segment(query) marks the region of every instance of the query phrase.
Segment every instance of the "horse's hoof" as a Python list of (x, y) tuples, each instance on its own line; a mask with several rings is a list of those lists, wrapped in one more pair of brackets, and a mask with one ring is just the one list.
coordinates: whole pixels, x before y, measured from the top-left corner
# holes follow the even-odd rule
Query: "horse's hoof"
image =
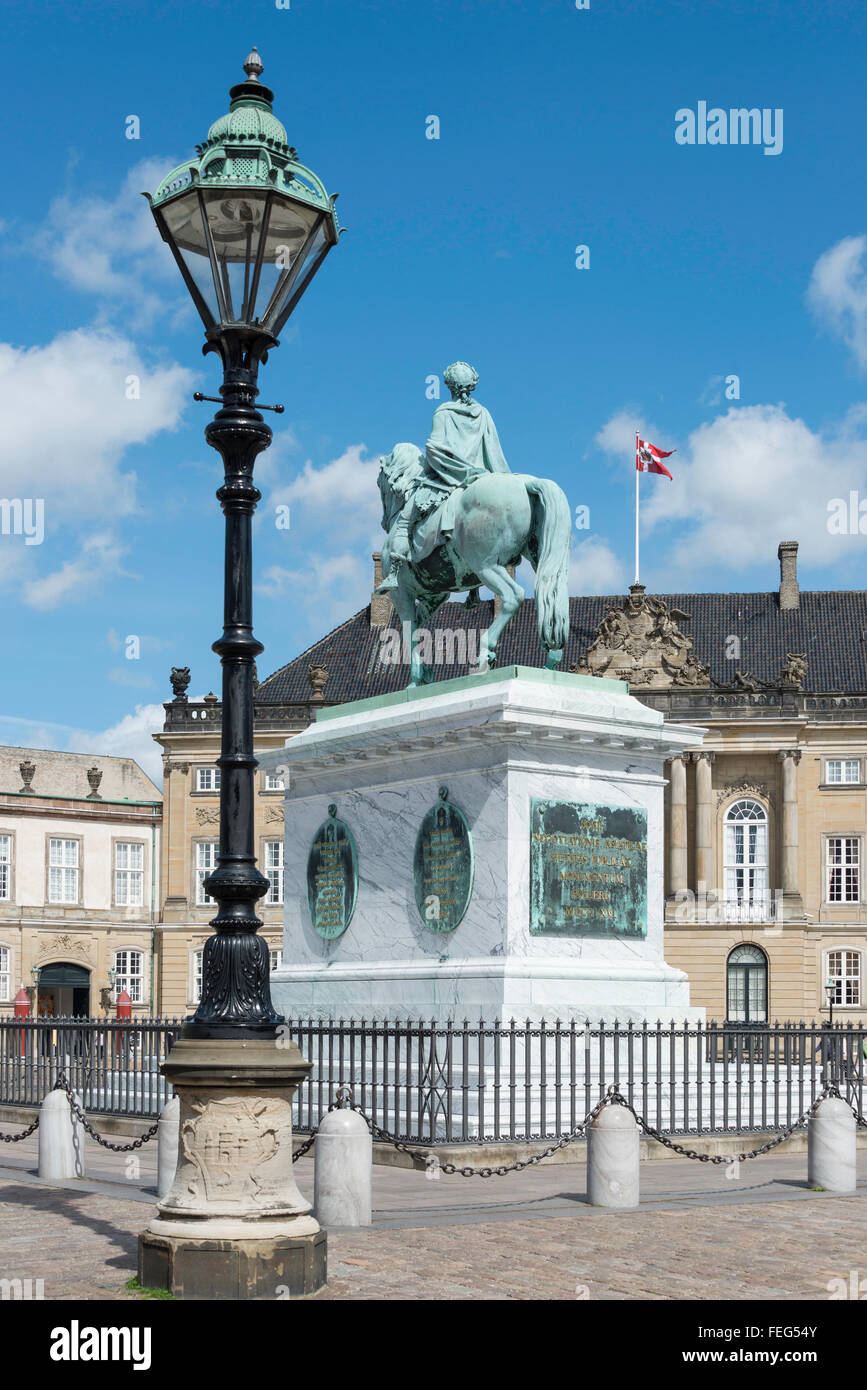
[(545, 669), (554, 670), (558, 668), (562, 660), (563, 654), (563, 649), (549, 649), (547, 653), (545, 664)]

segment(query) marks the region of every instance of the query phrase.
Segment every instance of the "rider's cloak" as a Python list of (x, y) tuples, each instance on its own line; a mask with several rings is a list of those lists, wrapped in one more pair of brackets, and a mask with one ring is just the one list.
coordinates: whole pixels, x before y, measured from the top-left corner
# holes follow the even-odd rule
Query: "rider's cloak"
[(434, 415), (431, 435), (427, 442), (425, 456), (426, 470), (450, 488), (467, 485), (480, 472), (506, 473), (511, 472), (504, 456), (493, 420), (486, 408), (474, 401), (463, 403), (455, 400), (440, 404)]

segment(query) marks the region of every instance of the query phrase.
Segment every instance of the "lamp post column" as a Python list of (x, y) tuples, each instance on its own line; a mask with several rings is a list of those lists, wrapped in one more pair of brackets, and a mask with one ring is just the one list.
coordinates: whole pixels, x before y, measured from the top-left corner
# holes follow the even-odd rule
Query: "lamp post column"
[(220, 452), (225, 464), (225, 481), (216, 494), (225, 515), (224, 626), (222, 636), (212, 645), (222, 663), (222, 700), (220, 816), (220, 847), (217, 870), (204, 881), (205, 891), (219, 903), (219, 912), (211, 924), (217, 933), (204, 944), (201, 999), (194, 1018), (185, 1027), (184, 1036), (199, 1038), (275, 1037), (280, 1018), (270, 1000), (268, 944), (257, 934), (262, 922), (256, 913), (256, 903), (268, 890), (268, 881), (256, 868), (254, 836), (255, 775), (253, 678), (255, 657), (265, 649), (252, 633), (252, 517), (261, 495), (253, 480), (254, 458), (271, 443), (272, 433), (253, 404), (257, 395), (256, 366), (240, 366), (227, 364), (220, 393), (225, 402), (205, 431), (208, 444)]

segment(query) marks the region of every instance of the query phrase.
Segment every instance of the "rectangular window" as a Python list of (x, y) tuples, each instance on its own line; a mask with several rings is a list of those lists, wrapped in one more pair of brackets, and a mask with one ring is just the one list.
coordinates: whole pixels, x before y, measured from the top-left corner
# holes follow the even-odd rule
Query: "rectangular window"
[(861, 782), (860, 759), (851, 759), (826, 759), (826, 783), (838, 785), (857, 784)]
[(826, 867), (827, 901), (831, 903), (859, 903), (861, 898), (860, 877), (860, 839), (856, 837), (828, 837), (826, 844)]
[(284, 782), (283, 778), (271, 770), (265, 772), (265, 790), (284, 790)]
[(199, 950), (193, 953), (192, 962), (192, 998), (197, 1003), (201, 1001), (202, 984), (203, 950)]
[(211, 792), (220, 790), (221, 782), (221, 769), (214, 767), (209, 767), (205, 768), (198, 768), (196, 775), (196, 790), (200, 792)]
[(5, 946), (0, 946), (0, 1001), (8, 1002), (11, 996), (11, 950)]
[(266, 899), (268, 903), (279, 904), (283, 903), (283, 840), (265, 841), (265, 873), (271, 882)]
[(118, 842), (115, 847), (115, 901), (118, 906), (143, 906), (144, 850), (143, 844), (134, 842)]
[(204, 881), (217, 867), (218, 842), (214, 841), (200, 842), (196, 845), (196, 901), (198, 905), (209, 905), (215, 901), (206, 894), (204, 887)]
[(77, 903), (79, 899), (79, 841), (71, 839), (49, 838), (49, 902), (54, 903)]
[(271, 948), (269, 953), (270, 957), (270, 970), (273, 971), (279, 968), (282, 963), (282, 948)]
[(833, 982), (834, 987), (833, 1003), (843, 1006), (861, 1007), (860, 953), (856, 951), (839, 950), (828, 953), (828, 982)]
[(125, 989), (134, 1005), (143, 1001), (143, 952), (131, 950), (129, 951), (119, 951), (115, 953), (115, 988), (116, 998)]
[(11, 869), (12, 837), (8, 835), (0, 835), (0, 901), (9, 901), (11, 893)]

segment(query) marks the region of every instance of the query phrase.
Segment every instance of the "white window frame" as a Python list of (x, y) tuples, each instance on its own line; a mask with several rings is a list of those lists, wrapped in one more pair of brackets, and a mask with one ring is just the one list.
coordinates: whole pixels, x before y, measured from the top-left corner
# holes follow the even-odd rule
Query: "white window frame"
[[(114, 875), (115, 904), (120, 907), (140, 907), (144, 905), (144, 843), (140, 841), (123, 841), (119, 840), (114, 843), (115, 855)], [(135, 857), (130, 851), (136, 851), (140, 861), (137, 865), (131, 862)], [(126, 851), (127, 863), (121, 863), (122, 851)]]
[[(832, 947), (825, 952), (822, 996), (824, 1008), (828, 1006), (827, 995), (824, 989), (824, 983), (833, 979), (837, 985), (833, 1001), (835, 1007), (860, 1009), (862, 1002), (862, 951), (848, 947)], [(844, 995), (848, 992), (851, 997), (847, 999)], [(849, 970), (850, 962), (855, 968)], [(852, 987), (847, 990), (847, 985)]]
[[(756, 907), (767, 909), (770, 897), (769, 832), (769, 818), (767, 808), (754, 797), (743, 797), (734, 801), (726, 808), (723, 820), (723, 876), (725, 901), (728, 906), (736, 905), (747, 912)], [(761, 815), (735, 816), (738, 809), (755, 806)]]
[(285, 790), (285, 785), (284, 778), (277, 773), (274, 769), (266, 769), (264, 776), (264, 790), (268, 791)]
[[(48, 898), (50, 904), (77, 904), (79, 900), (80, 840), (59, 836), (49, 836)], [(55, 870), (59, 873), (62, 886), (61, 897), (57, 895), (53, 887)], [(70, 846), (75, 847), (72, 862), (67, 859), (67, 848)], [(59, 861), (55, 860), (55, 846), (61, 846)], [(68, 895), (68, 884), (74, 884), (74, 892), (72, 896)]]
[[(825, 759), (825, 774), (824, 785), (829, 786), (844, 786), (859, 785), (862, 781), (862, 765), (860, 757), (852, 757), (842, 756)], [(834, 775), (831, 768), (839, 768), (840, 776)], [(854, 775), (847, 774), (854, 768)]]
[(13, 853), (13, 838), (11, 834), (6, 832), (0, 832), (0, 901), (7, 902), (11, 901), (11, 892)]
[(115, 1000), (124, 989), (129, 994), (132, 1004), (140, 1004), (145, 1002), (144, 984), (145, 976), (144, 952), (137, 948), (118, 948), (113, 955), (113, 962), (116, 973), (114, 982)]
[(12, 964), (12, 948), (4, 943), (0, 948), (0, 1002), (9, 1002), (11, 998)]
[[(861, 904), (862, 898), (862, 835), (828, 834), (824, 838), (823, 863), (824, 905), (832, 907), (843, 907)], [(833, 881), (831, 876), (836, 873), (838, 877), (840, 896), (832, 896)], [(854, 856), (851, 852), (854, 845)]]
[(282, 964), (283, 951), (282, 946), (278, 947), (269, 947), (269, 952), (270, 970), (273, 971), (280, 968)]
[[(264, 902), (270, 905), (281, 905), (284, 900), (284, 843), (282, 839), (269, 839), (264, 841), (264, 874), (270, 881), (270, 886)], [(277, 862), (271, 863), (273, 857)]]
[(190, 999), (197, 1004), (201, 1001), (203, 956), (204, 948), (203, 946), (192, 951), (190, 955)]
[(197, 767), (196, 772), (195, 788), (196, 792), (219, 792), (221, 788), (221, 769), (215, 766)]
[[(217, 858), (219, 850), (219, 840), (201, 840), (196, 842), (196, 892), (195, 897), (197, 906), (210, 906), (216, 902), (206, 894), (203, 885), (204, 879), (214, 872), (217, 866)], [(213, 851), (210, 855), (203, 855), (204, 850)], [(206, 857), (211, 861), (208, 865), (202, 862)]]

